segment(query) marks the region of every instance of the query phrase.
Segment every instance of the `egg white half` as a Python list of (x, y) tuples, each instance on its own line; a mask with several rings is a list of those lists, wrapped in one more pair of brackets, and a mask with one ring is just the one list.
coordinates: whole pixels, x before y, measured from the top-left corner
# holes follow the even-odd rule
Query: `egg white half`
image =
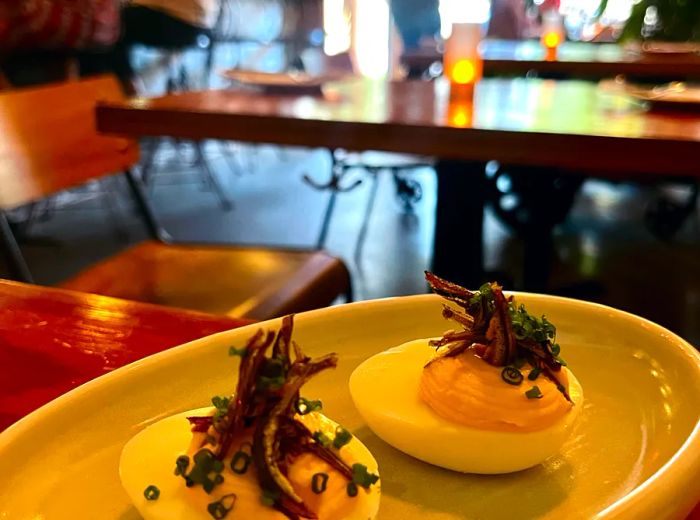
[(441, 467), (466, 473), (497, 474), (513, 472), (534, 466), (559, 452), (583, 406), (583, 394), (578, 380), (569, 372), (569, 393), (575, 405), (557, 422), (547, 428), (532, 432), (510, 432), (481, 430), (451, 422), (434, 413), (419, 397), (419, 384), (423, 368), (436, 351), (428, 345), (428, 339), (419, 339), (390, 349), (368, 359), (355, 369), (350, 379), (350, 393), (359, 412), (372, 431), (387, 443), (416, 458)]
[[(119, 471), (122, 484), (137, 510), (147, 520), (211, 520), (211, 515), (207, 511), (207, 505), (218, 499), (217, 495), (235, 491), (237, 497), (235, 505), (227, 519), (285, 520), (286, 516), (272, 508), (261, 504), (261, 491), (251, 469), (244, 475), (238, 475), (225, 468), (226, 490), (223, 483), (209, 496), (198, 486), (187, 489), (182, 477), (174, 475), (175, 459), (187, 451), (192, 435), (187, 417), (208, 415), (212, 408), (203, 408), (182, 413), (163, 419), (148, 427), (133, 437), (125, 446), (121, 454)], [(345, 492), (347, 481), (343, 478), (330, 477), (326, 491), (319, 495), (305, 493), (314, 503), (305, 502), (319, 514), (319, 520), (370, 520), (375, 518), (379, 507), (380, 491), (379, 482), (367, 490), (360, 488), (357, 496), (349, 499)], [(342, 448), (338, 455), (350, 465), (355, 462), (363, 463), (371, 473), (379, 474), (377, 464), (371, 453), (354, 435), (350, 442)], [(290, 465), (289, 474), (298, 479), (308, 480), (310, 489), (312, 475), (320, 469), (314, 455), (306, 454), (301, 456)], [(301, 419), (314, 432), (317, 428), (332, 436), (337, 424), (321, 414), (311, 413)], [(155, 485), (160, 491), (159, 499), (150, 501), (144, 497), (144, 490), (150, 485)], [(328, 503), (331, 496), (342, 496), (342, 503)]]

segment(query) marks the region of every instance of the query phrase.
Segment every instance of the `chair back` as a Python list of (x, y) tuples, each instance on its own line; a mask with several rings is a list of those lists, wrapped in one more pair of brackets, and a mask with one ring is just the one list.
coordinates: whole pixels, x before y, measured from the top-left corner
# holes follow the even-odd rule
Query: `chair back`
[(96, 131), (95, 108), (98, 101), (117, 101), (123, 98), (121, 88), (113, 76), (102, 76), (89, 79), (59, 83), (41, 87), (1, 91), (0, 96), (0, 210), (7, 210), (104, 176), (126, 170), (138, 161), (139, 151), (136, 141), (119, 137), (102, 135)]

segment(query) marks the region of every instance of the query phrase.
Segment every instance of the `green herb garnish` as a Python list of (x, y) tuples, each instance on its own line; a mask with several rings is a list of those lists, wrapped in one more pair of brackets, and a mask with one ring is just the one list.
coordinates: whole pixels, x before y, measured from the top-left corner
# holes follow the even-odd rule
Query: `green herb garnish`
[(233, 493), (222, 496), (218, 501), (208, 504), (207, 510), (213, 518), (219, 520), (224, 519), (233, 508), (237, 499), (237, 495), (234, 493)]
[(285, 368), (286, 360), (282, 357), (276, 357), (265, 360), (261, 371), (262, 375), (258, 378), (257, 387), (260, 391), (273, 390), (278, 390), (283, 386), (286, 380), (287, 376)]
[(533, 381), (537, 379), (541, 372), (541, 369), (538, 367), (534, 367), (528, 375), (528, 380)]
[(324, 492), (326, 490), (327, 484), (329, 478), (328, 474), (321, 472), (322, 473), (317, 473), (313, 475), (312, 480), (312, 485), (311, 483), (312, 490), (315, 494), (319, 494)]
[(216, 409), (214, 416), (215, 421), (225, 416), (228, 410), (230, 403), (230, 397), (214, 396), (211, 400), (212, 404)]
[(379, 480), (379, 476), (375, 474), (370, 473), (365, 465), (359, 463), (355, 463), (352, 467), (352, 482), (365, 488), (369, 488), (369, 486), (375, 483)]
[(349, 497), (353, 497), (357, 496), (358, 492), (358, 488), (356, 484), (353, 482), (349, 482), (346, 487), (346, 492)]
[(556, 332), (556, 328), (544, 315), (539, 319), (528, 312), (522, 304), (515, 308), (514, 304), (510, 302), (509, 309), (514, 334), (517, 340), (525, 340), (529, 339), (539, 343), (545, 343), (555, 338)]
[(229, 349), (229, 356), (237, 356), (242, 358), (246, 356), (248, 351), (246, 347), (238, 348), (231, 346)]
[(342, 427), (338, 426), (335, 431), (335, 436), (333, 442), (333, 448), (339, 449), (349, 443), (352, 438), (352, 434), (348, 431)]
[(543, 395), (540, 390), (538, 386), (534, 386), (529, 389), (529, 390), (525, 392), (525, 396), (529, 399), (539, 399), (543, 397)]
[(332, 444), (331, 438), (321, 431), (317, 431), (313, 433), (312, 438), (317, 442), (324, 447), (329, 448)]
[(507, 366), (503, 368), (501, 374), (501, 378), (507, 383), (511, 385), (517, 386), (521, 384), (523, 380), (523, 376), (521, 372), (516, 368), (511, 366)]
[(144, 493), (143, 493), (146, 500), (150, 501), (154, 501), (158, 499), (160, 495), (160, 491), (159, 488), (154, 485), (149, 485), (149, 486), (145, 488)]
[(176, 460), (176, 467), (174, 473), (177, 476), (184, 476), (188, 467), (189, 467), (190, 461), (189, 457), (186, 455), (180, 455)]
[(188, 488), (198, 484), (202, 486), (206, 493), (210, 494), (212, 490), (224, 480), (221, 474), (224, 468), (223, 462), (215, 458), (214, 454), (209, 449), (201, 449), (193, 456), (194, 466), (190, 472), (185, 478)]
[(322, 402), (319, 400), (309, 400), (303, 397), (300, 397), (295, 404), (295, 408), (296, 412), (300, 415), (305, 415), (308, 413), (322, 409)]
[(486, 308), (489, 312), (492, 311), (495, 305), (493, 291), (492, 287), (490, 283), (484, 283), (473, 295), (469, 300), (469, 307), (472, 309), (477, 309), (482, 306)]
[(235, 473), (240, 474), (245, 474), (249, 466), (252, 461), (252, 457), (247, 453), (239, 449), (234, 455), (231, 461), (230, 466), (231, 470)]

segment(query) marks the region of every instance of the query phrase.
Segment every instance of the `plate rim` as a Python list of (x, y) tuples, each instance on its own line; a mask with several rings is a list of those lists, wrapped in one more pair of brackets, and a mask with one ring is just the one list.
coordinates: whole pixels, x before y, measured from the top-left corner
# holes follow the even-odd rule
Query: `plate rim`
[[(254, 332), (257, 328), (276, 326), (282, 318), (274, 318), (217, 333), (194, 340), (151, 355), (118, 368), (80, 385), (38, 408), (0, 433), (0, 454), (27, 431), (41, 423), (46, 415), (54, 414), (64, 406), (90, 392), (121, 378), (129, 372), (144, 370), (169, 358), (202, 348), (214, 338), (234, 333)], [(683, 443), (669, 459), (651, 475), (627, 493), (596, 514), (597, 519), (617, 518), (636, 511), (645, 510), (661, 511), (666, 502), (658, 491), (669, 482), (685, 481), (692, 487), (692, 478), (700, 474), (700, 415), (692, 430)], [(671, 340), (664, 343), (667, 347), (680, 349), (689, 362), (695, 361), (694, 369), (700, 382), (700, 352), (685, 339), (655, 322), (629, 312), (602, 304), (578, 299), (544, 294), (514, 291), (504, 291), (507, 295), (522, 296), (532, 300), (546, 300), (610, 313), (626, 320), (636, 321)], [(392, 307), (396, 304), (429, 301), (442, 301), (439, 296), (432, 294), (418, 294), (361, 301), (299, 313), (295, 317), (305, 320), (323, 319), (326, 315), (347, 313), (348, 309), (372, 306)], [(695, 492), (684, 496), (700, 498), (700, 482), (697, 482)]]

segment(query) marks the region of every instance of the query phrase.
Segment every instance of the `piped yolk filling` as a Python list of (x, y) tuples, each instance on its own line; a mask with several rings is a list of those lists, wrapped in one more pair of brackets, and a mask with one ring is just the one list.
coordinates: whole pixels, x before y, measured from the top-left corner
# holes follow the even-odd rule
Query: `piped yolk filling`
[[(349, 497), (346, 490), (348, 480), (334, 468), (313, 454), (303, 453), (289, 463), (287, 477), (295, 491), (308, 507), (322, 519), (328, 519), (346, 517), (348, 512), (358, 508), (357, 502), (366, 500), (367, 490), (358, 487), (358, 497)], [(201, 508), (205, 512), (207, 503), (217, 500), (230, 493), (234, 493), (238, 496), (235, 505), (236, 518), (256, 518), (271, 508), (261, 502), (262, 492), (259, 487), (255, 466), (251, 463), (244, 474), (235, 474), (230, 470), (231, 456), (225, 459), (224, 481), (208, 496), (198, 487), (192, 497), (201, 503)], [(335, 424), (319, 413), (310, 413), (304, 416), (296, 416), (305, 426), (313, 431), (319, 431), (333, 439), (335, 432)], [(207, 433), (194, 433), (187, 454), (191, 459), (201, 448), (214, 449), (212, 445), (207, 443)], [(369, 466), (370, 461), (358, 459), (356, 451), (350, 444), (341, 448), (340, 455), (348, 463), (359, 462)], [(312, 488), (312, 479), (317, 472), (329, 475), (323, 493), (315, 493)], [(248, 445), (252, 442), (252, 427), (249, 432), (238, 436), (233, 443), (234, 447)], [(286, 518), (280, 513), (279, 518)]]
[[(524, 377), (522, 383), (516, 386), (505, 382), (501, 376), (503, 368), (492, 366), (469, 350), (457, 356), (440, 358), (430, 363), (422, 372), (419, 390), (420, 397), (435, 413), (450, 421), (477, 429), (508, 432), (528, 432), (542, 430), (557, 422), (567, 414), (572, 406), (558, 389), (555, 383), (540, 374), (533, 382), (527, 378), (533, 367), (526, 365), (520, 369)], [(567, 370), (564, 366), (556, 376), (568, 391)], [(536, 385), (542, 394), (542, 398), (528, 398), (524, 393)]]

